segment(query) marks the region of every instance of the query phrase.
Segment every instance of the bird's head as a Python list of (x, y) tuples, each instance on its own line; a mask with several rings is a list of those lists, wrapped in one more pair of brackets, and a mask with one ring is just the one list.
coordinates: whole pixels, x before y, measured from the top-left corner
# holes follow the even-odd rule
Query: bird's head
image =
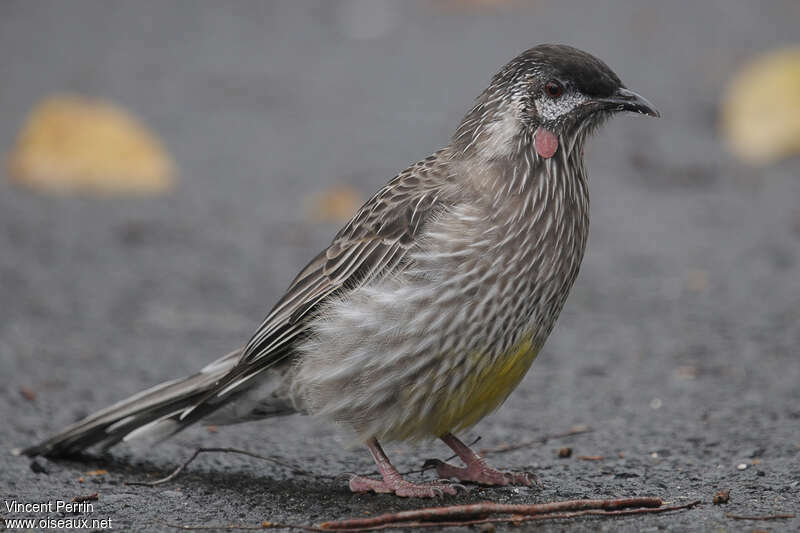
[(541, 158), (551, 158), (560, 148), (572, 150), (583, 143), (585, 136), (612, 115), (621, 111), (631, 111), (656, 117), (660, 115), (646, 99), (625, 87), (619, 78), (604, 62), (585, 52), (569, 46), (545, 44), (527, 50), (508, 63), (494, 77), (490, 85), (479, 97), (476, 105), (465, 118), (453, 140), (463, 151), (476, 150), (489, 157), (509, 155), (533, 147)]

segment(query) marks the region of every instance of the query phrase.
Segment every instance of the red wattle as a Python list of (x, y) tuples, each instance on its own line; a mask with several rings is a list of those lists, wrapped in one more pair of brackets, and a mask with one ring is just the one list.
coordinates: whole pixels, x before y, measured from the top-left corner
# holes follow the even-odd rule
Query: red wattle
[(540, 127), (534, 132), (534, 145), (537, 152), (542, 158), (549, 158), (554, 155), (558, 148), (558, 137), (552, 132)]

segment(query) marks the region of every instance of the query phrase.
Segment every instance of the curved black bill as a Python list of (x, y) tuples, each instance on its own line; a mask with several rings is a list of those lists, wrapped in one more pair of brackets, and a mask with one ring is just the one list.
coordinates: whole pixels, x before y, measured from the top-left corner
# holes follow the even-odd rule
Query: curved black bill
[(625, 88), (619, 88), (611, 97), (595, 99), (595, 101), (603, 105), (604, 108), (611, 111), (631, 111), (655, 117), (660, 117), (660, 114), (648, 100), (636, 93)]

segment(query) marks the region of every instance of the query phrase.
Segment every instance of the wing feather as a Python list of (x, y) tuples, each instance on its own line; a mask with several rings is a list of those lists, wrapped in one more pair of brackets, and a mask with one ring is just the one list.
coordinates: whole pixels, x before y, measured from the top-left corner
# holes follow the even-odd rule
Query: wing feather
[(335, 237), (330, 246), (317, 256), (298, 274), (285, 293), (261, 324), (245, 347), (237, 365), (216, 388), (218, 398), (236, 393), (242, 384), (250, 382), (251, 378), (265, 369), (280, 363), (293, 355), (292, 345), (307, 332), (308, 319), (323, 302), (334, 295), (342, 294), (356, 287), (402, 269), (408, 262), (408, 254), (418, 243), (418, 237), (431, 220), (454, 203), (455, 198), (446, 159), (438, 153), (411, 167), (396, 177), (366, 202), (350, 221)]

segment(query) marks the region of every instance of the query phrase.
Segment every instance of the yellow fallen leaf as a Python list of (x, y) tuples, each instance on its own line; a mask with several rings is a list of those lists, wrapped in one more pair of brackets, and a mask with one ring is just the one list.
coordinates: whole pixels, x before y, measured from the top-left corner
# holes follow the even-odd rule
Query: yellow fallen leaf
[(362, 196), (359, 191), (352, 187), (348, 186), (336, 186), (313, 195), (308, 198), (305, 203), (306, 211), (313, 220), (318, 221), (341, 223), (348, 221), (357, 211), (364, 201)]
[(63, 95), (49, 98), (38, 104), (29, 115), (8, 158), (8, 169), (12, 182), (39, 190), (59, 192), (87, 192), (107, 194), (150, 194), (164, 192), (174, 184), (174, 164), (156, 137), (128, 111), (103, 101)]
[(98, 470), (93, 470), (86, 472), (87, 477), (88, 476), (99, 476), (108, 474), (108, 470), (104, 469), (96, 469)]
[(771, 51), (757, 58), (741, 69), (730, 82), (723, 100), (722, 109), (722, 132), (734, 153), (742, 159), (754, 164), (766, 164), (800, 152), (800, 46)]

